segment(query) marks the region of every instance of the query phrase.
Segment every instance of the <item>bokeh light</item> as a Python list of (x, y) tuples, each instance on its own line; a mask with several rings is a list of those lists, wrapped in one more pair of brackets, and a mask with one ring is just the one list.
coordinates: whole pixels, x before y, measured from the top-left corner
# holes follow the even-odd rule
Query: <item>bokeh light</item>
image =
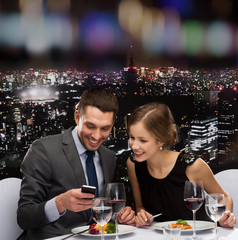
[(103, 13), (95, 12), (84, 17), (81, 22), (81, 34), (84, 46), (89, 50), (100, 54), (107, 52), (111, 49), (113, 48), (115, 42), (118, 29), (118, 26), (113, 15), (107, 13)]
[(170, 8), (175, 10), (179, 13), (181, 17), (187, 17), (192, 16), (192, 14), (195, 8), (195, 5), (194, 0), (158, 0), (158, 4), (157, 5), (162, 7), (163, 8)]
[(146, 51), (153, 55), (160, 53), (163, 49), (163, 45), (164, 27), (164, 16), (162, 12), (156, 9), (147, 9), (146, 12), (143, 24), (142, 35), (142, 37), (143, 45)]
[(208, 25), (207, 32), (207, 51), (211, 54), (215, 56), (220, 57), (228, 55), (234, 46), (232, 29), (231, 28), (229, 24), (222, 21), (215, 21)]
[(176, 56), (181, 54), (181, 43), (180, 39), (181, 23), (180, 17), (177, 11), (172, 9), (164, 9), (165, 24), (164, 31), (164, 52), (172, 56)]
[(118, 19), (121, 26), (124, 30), (132, 34), (133, 37), (138, 40), (141, 40), (142, 28), (141, 26), (144, 24), (144, 19), (146, 19), (146, 16), (145, 9), (141, 3), (140, 1), (134, 0), (123, 0), (122, 2), (121, 0), (118, 10)]
[[(235, 0), (211, 0), (206, 3), (198, 3), (193, 0), (160, 0), (155, 1), (135, 0), (123, 0), (100, 7), (98, 2), (81, 4), (75, 0), (19, 0), (15, 11), (6, 13), (1, 6), (0, 25), (0, 48), (5, 54), (12, 53), (15, 57), (23, 55), (27, 59), (48, 58), (49, 62), (56, 59), (54, 54), (62, 58), (66, 57), (80, 60), (86, 56), (91, 58), (95, 55), (102, 58), (104, 54), (111, 57), (117, 55), (119, 60), (128, 55), (128, 47), (133, 43), (134, 53), (141, 57), (145, 56), (151, 59), (173, 58), (190, 59), (201, 58), (206, 59), (237, 58), (238, 52), (238, 24), (234, 16)], [(3, 56), (2, 62), (6, 61)]]
[(183, 27), (181, 33), (182, 43), (184, 52), (189, 56), (195, 56), (201, 54), (204, 46), (204, 39), (205, 35), (204, 28), (200, 22), (193, 20), (189, 20), (184, 22)]
[(1, 15), (0, 18), (0, 44), (18, 48), (23, 47), (24, 47), (25, 39), (25, 38), (22, 27), (20, 21), (20, 14), (14, 13), (16, 14), (6, 15)]

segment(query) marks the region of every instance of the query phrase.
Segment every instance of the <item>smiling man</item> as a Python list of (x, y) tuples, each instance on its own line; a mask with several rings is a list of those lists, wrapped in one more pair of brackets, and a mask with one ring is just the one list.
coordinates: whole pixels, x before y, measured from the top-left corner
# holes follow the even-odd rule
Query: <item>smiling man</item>
[[(91, 208), (93, 194), (86, 193), (82, 192), (81, 186), (86, 184), (96, 186), (97, 190), (97, 195), (103, 195), (103, 191), (105, 184), (113, 181), (116, 159), (114, 153), (101, 144), (107, 140), (113, 126), (118, 110), (118, 103), (116, 97), (108, 90), (101, 88), (91, 88), (83, 93), (74, 114), (76, 127), (71, 128), (62, 134), (49, 136), (35, 141), (28, 151), (22, 163), (21, 168), (23, 175), (18, 211), (18, 222), (21, 228), (26, 229), (26, 239), (42, 239), (70, 233), (71, 229), (77, 226), (90, 224), (91, 216), (87, 210)], [(119, 216), (119, 222), (126, 224), (134, 224), (135, 217), (134, 211), (129, 207), (125, 207)]]

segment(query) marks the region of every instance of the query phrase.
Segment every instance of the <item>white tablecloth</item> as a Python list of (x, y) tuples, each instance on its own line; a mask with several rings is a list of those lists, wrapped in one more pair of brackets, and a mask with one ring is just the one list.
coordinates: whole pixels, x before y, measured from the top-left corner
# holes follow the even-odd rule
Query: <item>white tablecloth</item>
[[(162, 231), (156, 230), (155, 230), (151, 227), (147, 227), (145, 228), (137, 228), (133, 233), (122, 235), (119, 236), (120, 239), (135, 240), (163, 240), (163, 235)], [(218, 232), (219, 240), (238, 240), (238, 228), (231, 229), (218, 227)], [(213, 236), (214, 233), (213, 230), (208, 230), (204, 231), (198, 231), (197, 234), (202, 240), (210, 240)], [(71, 240), (100, 240), (100, 236), (92, 236), (88, 237), (84, 236), (80, 235), (82, 236), (75, 236), (68, 239)], [(192, 233), (182, 233), (181, 238), (181, 240), (189, 240), (192, 235)], [(50, 240), (60, 240), (64, 237), (68, 236), (70, 234), (62, 236), (61, 236), (53, 238), (50, 238)], [(107, 240), (114, 240), (116, 236), (111, 236), (111, 237), (107, 235), (105, 238)]]

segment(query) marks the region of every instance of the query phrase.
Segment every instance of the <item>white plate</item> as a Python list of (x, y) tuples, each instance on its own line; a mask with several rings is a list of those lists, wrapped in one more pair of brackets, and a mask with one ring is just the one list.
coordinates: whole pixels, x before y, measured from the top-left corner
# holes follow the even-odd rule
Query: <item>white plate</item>
[[(206, 230), (214, 228), (214, 224), (213, 222), (205, 221), (196, 221), (196, 231), (199, 231)], [(162, 222), (153, 224), (152, 227), (157, 230), (162, 230), (164, 226), (165, 227), (168, 227), (170, 224), (175, 223), (177, 222), (175, 221), (168, 221), (166, 222)], [(182, 232), (189, 232), (193, 231), (193, 221), (191, 220), (186, 220), (187, 223), (191, 225), (192, 229), (182, 230)]]
[[(121, 235), (131, 233), (135, 231), (136, 229), (136, 227), (128, 225), (123, 225), (119, 224), (118, 226), (119, 232), (118, 230), (118, 235)], [(88, 229), (90, 227), (88, 226), (80, 226), (82, 227), (78, 227), (71, 229), (72, 233), (77, 233), (84, 230), (84, 229)], [(97, 237), (102, 235), (100, 234), (90, 234), (87, 232), (80, 234), (80, 235), (84, 236)], [(105, 238), (107, 236), (113, 236), (117, 235), (114, 233), (110, 233), (112, 234), (104, 234)]]

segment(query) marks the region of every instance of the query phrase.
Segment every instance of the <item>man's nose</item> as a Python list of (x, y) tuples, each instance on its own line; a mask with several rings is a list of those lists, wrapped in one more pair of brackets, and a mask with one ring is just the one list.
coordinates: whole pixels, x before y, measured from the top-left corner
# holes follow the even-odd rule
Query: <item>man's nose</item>
[(100, 129), (97, 129), (93, 131), (92, 136), (95, 140), (99, 140), (101, 137), (101, 133)]

